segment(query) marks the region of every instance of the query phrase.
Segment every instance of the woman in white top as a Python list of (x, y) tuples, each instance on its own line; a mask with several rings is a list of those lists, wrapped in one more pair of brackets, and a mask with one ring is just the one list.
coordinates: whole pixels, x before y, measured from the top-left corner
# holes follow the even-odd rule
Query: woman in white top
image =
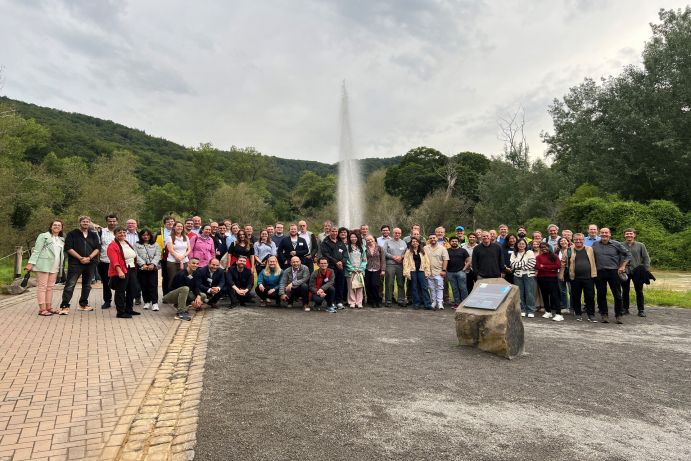
[(170, 238), (166, 245), (167, 253), (168, 255), (166, 261), (166, 270), (168, 274), (168, 279), (171, 283), (176, 273), (185, 268), (188, 261), (188, 256), (191, 250), (191, 247), (188, 239), (184, 231), (184, 226), (182, 222), (176, 221), (173, 227)]
[(64, 251), (63, 222), (59, 220), (53, 220), (48, 231), (41, 234), (37, 237), (35, 245), (25, 269), (29, 272), (33, 271), (36, 275), (37, 283), (37, 294), (39, 309), (38, 315), (45, 316), (50, 316), (58, 311), (52, 309), (53, 288), (63, 263)]
[(536, 309), (535, 300), (535, 288), (536, 284), (535, 279), (536, 273), (535, 269), (536, 263), (536, 259), (532, 250), (528, 248), (528, 244), (526, 240), (521, 238), (516, 242), (516, 251), (511, 254), (510, 259), (510, 264), (513, 275), (513, 283), (519, 287), (520, 295), (522, 316), (534, 317)]

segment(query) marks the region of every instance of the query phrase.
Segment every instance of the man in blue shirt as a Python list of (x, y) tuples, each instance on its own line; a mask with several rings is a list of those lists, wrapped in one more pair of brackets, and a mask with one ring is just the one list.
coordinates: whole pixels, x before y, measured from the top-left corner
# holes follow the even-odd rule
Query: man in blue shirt
[(599, 235), (598, 234), (598, 226), (595, 224), (590, 224), (588, 227), (588, 236), (585, 238), (584, 243), (585, 246), (592, 247), (595, 242), (600, 240), (601, 239)]

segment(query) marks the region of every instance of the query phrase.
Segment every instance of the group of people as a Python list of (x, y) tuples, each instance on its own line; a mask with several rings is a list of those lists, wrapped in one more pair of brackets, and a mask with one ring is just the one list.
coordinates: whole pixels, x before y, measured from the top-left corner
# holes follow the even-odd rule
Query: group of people
[[(522, 315), (532, 319), (540, 307), (545, 309), (542, 317), (562, 322), (562, 309), (573, 309), (577, 320), (582, 320), (583, 303), (589, 321), (595, 322), (595, 290), (601, 322), (608, 322), (607, 289), (612, 292), (616, 324), (629, 312), (629, 290), (633, 281), (639, 317), (645, 317), (643, 285), (649, 281), (650, 259), (644, 244), (636, 241), (635, 229), (625, 229), (623, 243), (613, 240), (609, 229), (590, 224), (587, 235), (549, 225), (545, 236), (538, 230), (528, 237), (525, 227), (518, 227), (514, 235), (505, 224), (498, 227), (499, 231), (478, 229), (466, 235), (464, 226), (457, 226), (449, 237), (441, 226), (425, 237), (416, 223), (405, 238), (400, 228), (381, 225), (379, 237), (371, 234), (367, 223), (356, 229), (335, 226), (328, 220), (319, 234), (312, 233), (304, 220), (289, 225), (285, 235), (283, 222), (264, 227), (255, 235), (253, 227), (227, 221), (204, 224), (198, 215), (181, 222), (168, 215), (156, 233), (148, 229), (139, 230), (137, 220), (129, 219), (121, 227), (115, 214), (106, 215), (104, 227), (93, 224), (88, 216), (79, 217), (79, 227), (64, 235), (62, 220), (53, 220), (48, 231), (39, 235), (26, 269), (36, 273), (39, 315), (68, 314), (76, 282), (83, 279), (78, 309), (90, 312), (89, 297), (92, 280), (99, 277), (103, 284), (103, 309), (110, 308), (114, 301), (119, 319), (140, 315), (133, 306), (143, 304), (143, 308), (159, 311), (159, 277), (162, 294), (160, 302), (175, 305), (177, 319), (190, 320), (188, 309), (200, 309), (205, 305), (215, 308), (224, 296), (230, 297), (230, 307), (252, 303), (291, 307), (296, 304), (306, 311), (314, 309), (334, 313), (347, 306), (352, 308), (412, 305), (413, 309), (442, 310), (447, 306), (459, 307), (478, 279), (502, 277), (519, 287)], [(65, 285), (59, 310), (52, 307), (52, 290), (67, 258)]]

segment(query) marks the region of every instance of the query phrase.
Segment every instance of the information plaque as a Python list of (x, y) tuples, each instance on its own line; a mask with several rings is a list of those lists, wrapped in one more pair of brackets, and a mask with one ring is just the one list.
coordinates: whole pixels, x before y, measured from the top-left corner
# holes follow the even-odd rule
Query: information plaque
[(511, 285), (499, 284), (493, 284), (477, 282), (471, 294), (463, 301), (463, 306), (467, 308), (473, 308), (491, 310), (496, 310), (505, 299), (511, 289)]

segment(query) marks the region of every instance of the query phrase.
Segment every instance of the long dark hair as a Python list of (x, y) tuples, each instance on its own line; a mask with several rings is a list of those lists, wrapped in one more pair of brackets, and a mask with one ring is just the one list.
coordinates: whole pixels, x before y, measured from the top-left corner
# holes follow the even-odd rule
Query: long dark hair
[(412, 253), (413, 251), (412, 246), (412, 242), (415, 241), (418, 243), (418, 253), (423, 255), (425, 254), (424, 247), (421, 243), (420, 239), (416, 237), (411, 236), (410, 241), (408, 244), (408, 250)]
[(542, 249), (543, 245), (547, 247), (548, 251), (548, 256), (550, 260), (550, 261), (554, 262), (557, 258), (557, 257), (549, 244), (545, 242), (541, 242), (540, 245), (540, 252), (542, 252)]
[[(349, 232), (348, 230), (347, 242), (347, 246), (349, 250), (349, 251), (354, 248), (355, 248), (359, 250), (361, 252), (363, 251), (362, 246), (362, 240), (359, 231), (351, 230)], [(354, 244), (352, 243), (350, 238), (352, 234), (356, 236), (356, 243)], [(357, 246), (353, 247), (353, 245)]]
[(505, 238), (503, 244), (503, 248), (509, 250), (515, 250), (517, 246), (510, 246), (509, 242), (510, 238), (510, 237), (514, 237), (515, 240), (516, 238), (516, 245), (518, 241), (518, 237), (514, 234), (508, 234)]

